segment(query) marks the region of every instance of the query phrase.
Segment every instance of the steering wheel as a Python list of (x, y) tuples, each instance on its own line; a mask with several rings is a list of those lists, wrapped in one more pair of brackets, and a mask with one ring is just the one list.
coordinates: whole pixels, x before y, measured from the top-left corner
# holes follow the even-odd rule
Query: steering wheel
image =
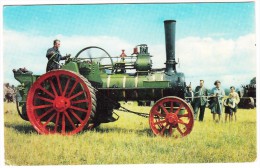
[[(114, 65), (112, 58), (108, 52), (102, 48), (100, 47), (94, 46), (90, 46), (85, 48), (84, 48), (77, 53), (75, 57), (76, 59), (80, 59), (79, 56), (83, 57), (82, 59), (86, 59), (91, 62), (94, 60), (99, 61), (103, 60), (104, 59), (109, 60), (109, 65), (110, 63), (112, 67), (112, 71), (113, 71)], [(84, 57), (85, 55), (87, 57)]]

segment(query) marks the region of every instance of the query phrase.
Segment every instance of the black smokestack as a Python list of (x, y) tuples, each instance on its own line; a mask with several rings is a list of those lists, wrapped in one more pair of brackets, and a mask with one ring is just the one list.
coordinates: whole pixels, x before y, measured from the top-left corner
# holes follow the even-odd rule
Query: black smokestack
[(175, 29), (176, 21), (174, 20), (165, 20), (164, 22), (165, 32), (165, 36), (166, 54), (166, 66), (165, 73), (169, 75), (171, 75), (175, 73), (176, 71), (176, 66), (177, 62), (175, 60)]

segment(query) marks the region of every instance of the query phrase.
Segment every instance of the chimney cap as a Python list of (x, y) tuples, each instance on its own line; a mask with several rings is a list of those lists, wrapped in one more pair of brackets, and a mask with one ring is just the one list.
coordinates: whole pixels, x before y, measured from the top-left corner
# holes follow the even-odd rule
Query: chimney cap
[(166, 23), (167, 22), (176, 22), (176, 20), (165, 20), (164, 22)]

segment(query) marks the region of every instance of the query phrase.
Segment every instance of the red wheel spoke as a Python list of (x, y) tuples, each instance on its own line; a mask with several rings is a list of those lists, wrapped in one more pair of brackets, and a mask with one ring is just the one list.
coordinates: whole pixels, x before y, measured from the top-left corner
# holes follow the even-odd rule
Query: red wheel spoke
[(55, 96), (58, 96), (56, 89), (52, 81), (53, 80), (49, 80), (50, 86), (51, 84), (52, 91), (53, 91)]
[[(162, 126), (164, 125), (161, 124), (156, 125), (160, 128), (158, 129), (162, 129)], [(157, 119), (156, 121), (158, 121)]]
[(178, 115), (179, 118), (185, 117), (189, 117), (189, 116), (188, 112), (187, 114)]
[(53, 103), (53, 100), (51, 99), (46, 98), (38, 95), (36, 95), (35, 98), (41, 99), (41, 100)]
[(160, 106), (167, 115), (169, 113), (167, 109), (165, 108), (163, 104), (160, 104)]
[(158, 121), (153, 124), (157, 125), (163, 123), (167, 122), (165, 121), (167, 120), (160, 120), (162, 121)]
[(170, 108), (170, 112), (174, 113), (172, 112), (174, 112), (173, 109), (173, 102), (171, 101), (170, 105), (171, 104)]
[(180, 110), (184, 107), (182, 103), (179, 108), (173, 113), (178, 114)]
[(76, 87), (78, 83), (76, 80), (70, 91), (68, 95), (69, 98)]
[(178, 118), (178, 123), (182, 124), (186, 126), (189, 124), (183, 122), (183, 120), (179, 119)]
[(70, 110), (71, 114), (81, 123), (83, 123), (83, 119), (82, 121), (77, 114), (72, 110)]
[(39, 88), (40, 89), (46, 93), (53, 98), (55, 97), (53, 94), (41, 86), (38, 86)]
[(172, 126), (170, 124), (169, 129), (169, 134), (172, 135)]
[(45, 116), (52, 112), (54, 109), (55, 108), (51, 108), (45, 112), (40, 116), (37, 117), (37, 118), (39, 121)]
[(57, 113), (53, 113), (51, 117), (45, 122), (43, 126), (46, 127), (49, 122), (54, 118)]
[(154, 110), (153, 113), (155, 115), (162, 116), (160, 117), (164, 117), (166, 116)]
[(88, 102), (89, 104), (90, 100), (88, 99), (82, 99), (84, 100), (71, 101), (71, 104), (76, 104), (86, 102)]
[(78, 107), (72, 106), (69, 108), (83, 112), (87, 112), (85, 113), (89, 112), (85, 109), (80, 108)]
[(60, 94), (61, 96), (63, 92), (62, 93), (62, 89), (60, 79), (58, 75), (56, 75), (56, 77), (57, 81)]
[(162, 130), (160, 132), (161, 135), (163, 135), (168, 125), (168, 123), (164, 126), (163, 126)]
[(57, 112), (57, 114), (55, 124), (54, 131), (57, 132), (57, 128), (59, 123), (59, 120), (60, 112)]
[(179, 126), (177, 126), (177, 129), (182, 136), (184, 136), (184, 134), (181, 130)]
[(78, 93), (74, 95), (69, 98), (71, 100), (80, 95), (84, 93), (84, 91), (82, 91), (78, 92)]
[(62, 113), (62, 134), (65, 134), (65, 123), (66, 125), (65, 120), (65, 115), (66, 114)]
[(71, 118), (68, 114), (67, 111), (64, 111), (64, 113), (72, 126), (73, 126), (74, 129), (76, 129), (76, 127)]
[(33, 106), (33, 108), (34, 110), (39, 109), (51, 107), (53, 107), (53, 104), (49, 104), (45, 105)]
[(65, 96), (66, 92), (67, 92), (68, 86), (70, 82), (70, 78), (68, 79), (63, 92), (62, 95), (63, 96)]

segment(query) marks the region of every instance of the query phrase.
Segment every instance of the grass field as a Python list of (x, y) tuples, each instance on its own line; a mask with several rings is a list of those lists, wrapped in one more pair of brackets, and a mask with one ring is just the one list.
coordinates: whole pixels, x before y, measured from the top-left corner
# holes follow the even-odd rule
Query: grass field
[[(73, 136), (45, 135), (39, 135), (28, 122), (22, 120), (18, 115), (14, 104), (8, 104), (4, 103), (4, 113), (5, 165), (69, 165), (92, 164), (105, 164), (152, 163), (215, 163), (220, 162), (224, 163), (229, 162), (254, 162), (257, 156), (256, 149), (256, 109), (250, 110), (239, 109), (237, 114), (238, 118), (238, 122), (227, 123), (223, 122), (217, 123), (212, 122), (210, 111), (206, 109), (204, 122), (196, 122), (190, 135), (184, 138), (179, 139), (159, 137), (154, 137), (151, 132), (149, 126), (148, 119), (122, 112), (118, 112), (120, 119), (113, 123), (103, 124), (93, 131), (85, 131), (79, 134)], [(149, 112), (150, 107), (139, 107), (135, 105), (124, 105), (135, 111)]]

